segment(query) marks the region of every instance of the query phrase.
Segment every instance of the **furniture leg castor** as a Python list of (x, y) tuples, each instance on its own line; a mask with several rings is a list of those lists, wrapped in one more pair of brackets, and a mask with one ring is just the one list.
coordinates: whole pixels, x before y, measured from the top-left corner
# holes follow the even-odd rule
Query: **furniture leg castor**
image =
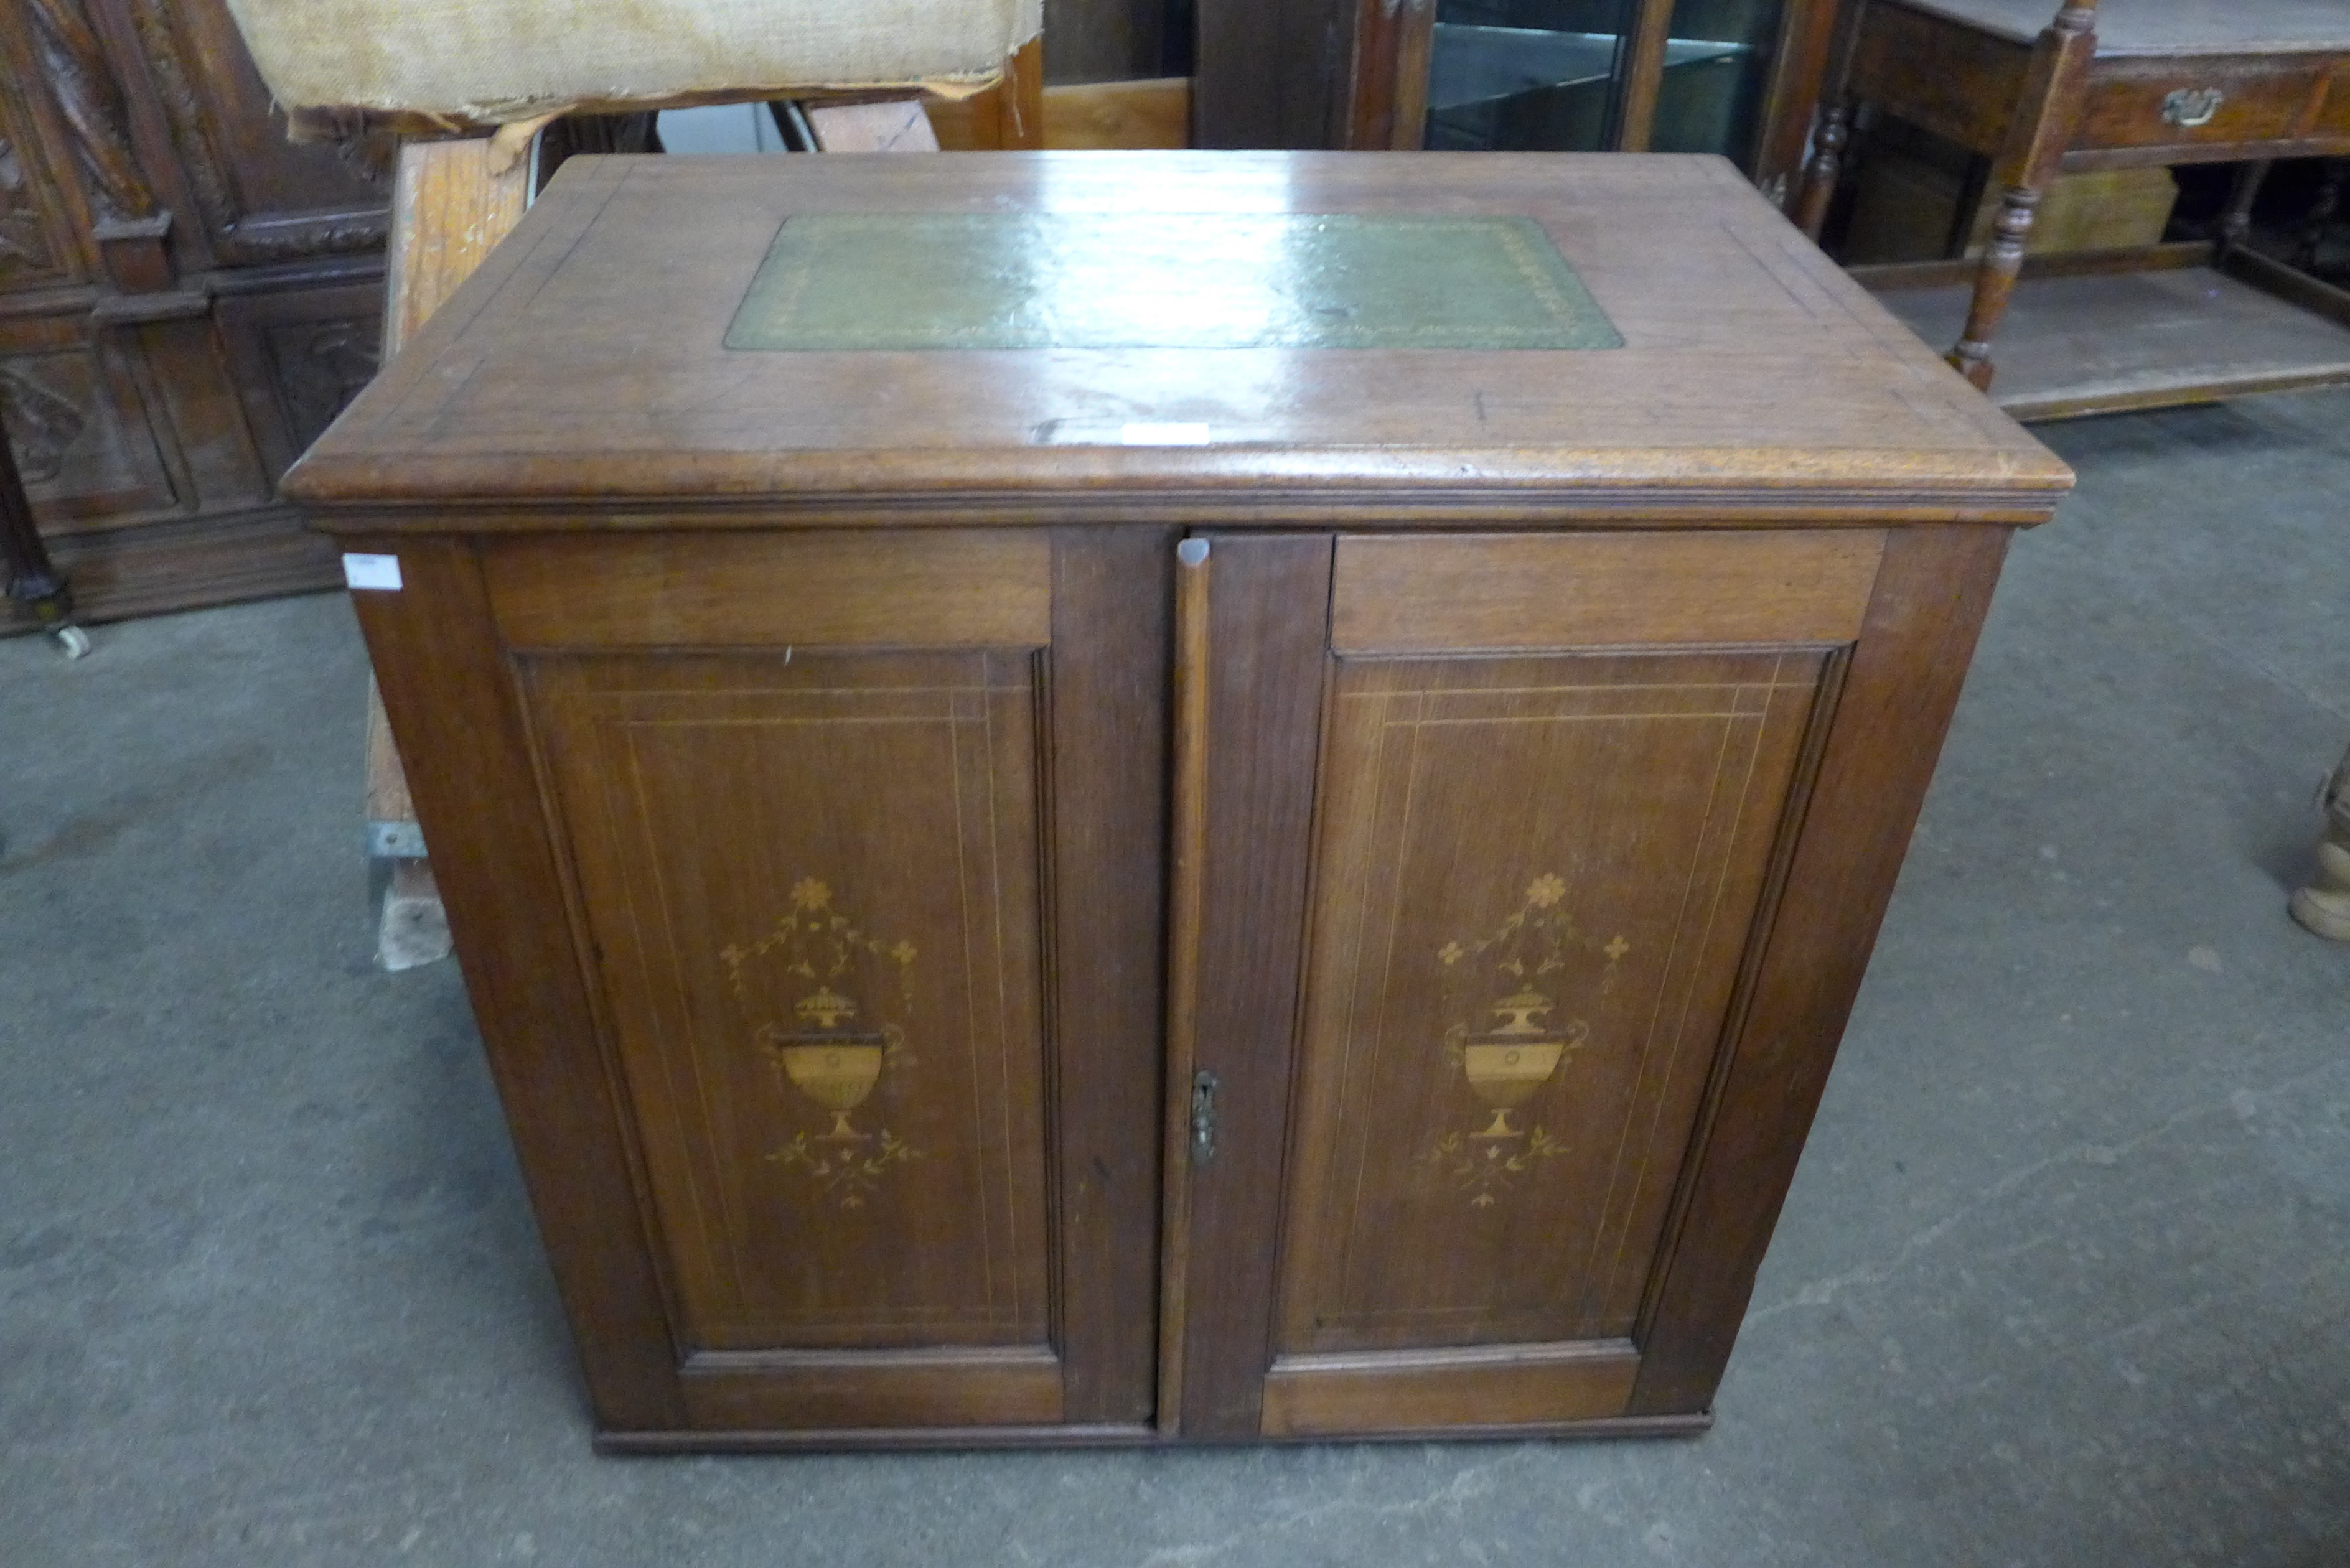
[(2289, 906), (2293, 918), (2312, 932), (2333, 940), (2350, 941), (2350, 753), (2327, 783), (2323, 797), (2328, 823), (2317, 848), (2318, 871), (2313, 882), (2293, 893)]

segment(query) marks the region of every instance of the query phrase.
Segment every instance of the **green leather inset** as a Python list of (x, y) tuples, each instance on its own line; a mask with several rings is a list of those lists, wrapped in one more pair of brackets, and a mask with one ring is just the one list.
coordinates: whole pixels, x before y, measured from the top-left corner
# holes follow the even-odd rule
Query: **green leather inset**
[(1621, 348), (1622, 339), (1541, 227), (1525, 216), (1398, 216), (1284, 214), (820, 213), (793, 216), (783, 224), (724, 337), (729, 349), (867, 350), (1077, 348), (1316, 348), (1582, 349)]

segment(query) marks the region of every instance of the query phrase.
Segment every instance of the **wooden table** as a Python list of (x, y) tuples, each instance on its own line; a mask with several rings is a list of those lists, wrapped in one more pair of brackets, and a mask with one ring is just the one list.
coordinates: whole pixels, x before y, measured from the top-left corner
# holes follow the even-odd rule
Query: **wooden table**
[[(2350, 0), (2112, 0), (2101, 13), (2094, 0), (2053, 10), (2051, 0), (1855, 0), (1801, 206), (1803, 224), (1816, 237), (1848, 156), (1852, 106), (1866, 102), (1994, 161), (1991, 180), (2003, 193), (1991, 240), (1980, 262), (1856, 269), (1922, 335), (1955, 342), (1950, 360), (2020, 417), (2052, 416), (2152, 406), (2350, 380), (2350, 296), (2242, 247), (2252, 199), (2272, 159), (2350, 151)], [(2244, 162), (2218, 243), (2026, 262), (2022, 252), (2037, 202), (2057, 172), (2213, 161)], [(2005, 321), (1999, 381), (1993, 382), (1993, 340)]]
[(577, 160), (288, 482), (359, 563), (357, 603), (446, 894), (452, 928), (608, 1445), (629, 1449), (1700, 1430), (1860, 977), (2012, 529), (2047, 518), (2070, 474), (1884, 313), (1718, 159), (1529, 155), (1039, 154), (938, 159)]

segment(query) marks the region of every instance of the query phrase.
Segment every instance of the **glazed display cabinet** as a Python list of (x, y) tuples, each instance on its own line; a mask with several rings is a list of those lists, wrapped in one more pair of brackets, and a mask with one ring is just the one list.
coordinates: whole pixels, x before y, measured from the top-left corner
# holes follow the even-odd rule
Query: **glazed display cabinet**
[(1716, 153), (1730, 157), (1780, 200), (1789, 189), (1813, 116), (1833, 7), (1812, 0), (1425, 0), (1399, 5), (1367, 0), (1353, 17), (1355, 47), (1347, 94), (1346, 146), (1460, 151), (1643, 151)]
[(1828, 264), (1723, 161), (1689, 157), (1005, 154), (951, 159), (572, 160), (511, 237), (301, 463), (288, 485), (340, 543), (605, 1444), (636, 1449), (1679, 1432), (1702, 1429), (1887, 898), (2012, 530), (2048, 517), (2070, 474)]

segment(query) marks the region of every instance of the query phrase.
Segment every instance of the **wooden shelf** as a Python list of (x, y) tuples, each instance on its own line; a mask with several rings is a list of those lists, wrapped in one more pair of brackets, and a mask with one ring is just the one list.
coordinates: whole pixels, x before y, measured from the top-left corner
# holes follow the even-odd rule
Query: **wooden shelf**
[[(2014, 418), (2031, 421), (2203, 402), (2253, 393), (2350, 382), (2350, 296), (2262, 256), (2241, 252), (2215, 264), (2207, 247), (2173, 245), (2127, 256), (2060, 257), (2025, 270), (1995, 341), (1992, 400)], [(1960, 334), (1973, 282), (1972, 262), (1854, 269), (1856, 277), (1929, 345), (1946, 349)]]

